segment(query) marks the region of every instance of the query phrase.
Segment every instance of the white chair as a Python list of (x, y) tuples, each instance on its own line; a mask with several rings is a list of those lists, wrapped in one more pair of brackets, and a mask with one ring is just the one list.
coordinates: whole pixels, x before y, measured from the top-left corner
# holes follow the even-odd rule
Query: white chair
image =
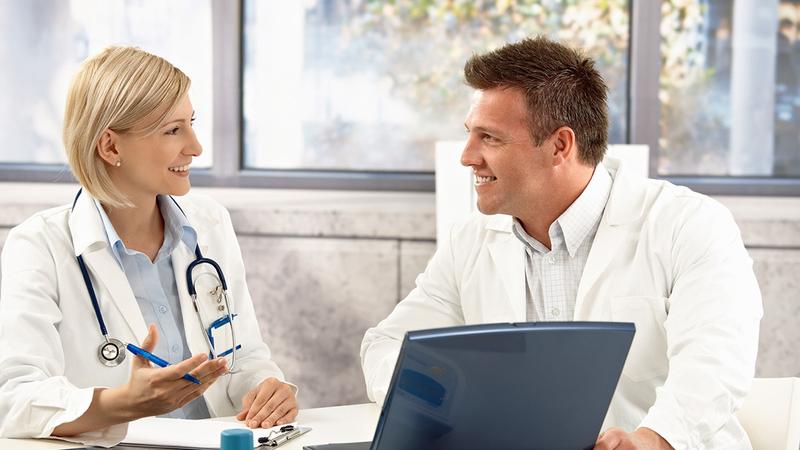
[(607, 146), (606, 157), (611, 157), (622, 161), (628, 173), (633, 173), (645, 178), (649, 177), (649, 146), (645, 145), (627, 144), (616, 144)]
[(751, 390), (737, 414), (738, 418), (748, 434), (754, 450), (798, 450), (800, 446), (800, 378), (755, 378)]
[(469, 216), (476, 208), (477, 199), (473, 185), (473, 175), (470, 169), (460, 164), (460, 158), (465, 141), (440, 141), (435, 144), (435, 176), (437, 244), (445, 238), (453, 223)]

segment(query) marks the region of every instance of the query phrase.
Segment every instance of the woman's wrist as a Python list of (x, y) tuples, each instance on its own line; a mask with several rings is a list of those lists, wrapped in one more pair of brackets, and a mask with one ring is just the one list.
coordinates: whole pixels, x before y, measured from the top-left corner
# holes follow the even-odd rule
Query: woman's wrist
[(114, 424), (132, 421), (147, 416), (136, 409), (133, 399), (131, 399), (126, 385), (116, 387), (103, 389), (98, 394), (98, 399), (99, 407)]
[(94, 431), (136, 419), (126, 398), (127, 392), (123, 386), (115, 388), (95, 388), (89, 408), (79, 417), (71, 422), (60, 424), (53, 430), (52, 435), (63, 437), (74, 436), (87, 432)]

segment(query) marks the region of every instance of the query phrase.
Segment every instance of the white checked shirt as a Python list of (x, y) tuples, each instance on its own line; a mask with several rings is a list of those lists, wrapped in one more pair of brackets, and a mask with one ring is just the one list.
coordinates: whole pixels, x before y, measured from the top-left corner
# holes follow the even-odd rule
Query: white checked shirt
[(552, 223), (548, 231), (551, 243), (551, 250), (526, 233), (521, 223), (514, 217), (513, 232), (526, 246), (526, 285), (527, 321), (568, 321), (573, 319), (578, 286), (612, 186), (612, 178), (601, 162), (597, 166), (589, 183), (582, 193), (556, 221)]

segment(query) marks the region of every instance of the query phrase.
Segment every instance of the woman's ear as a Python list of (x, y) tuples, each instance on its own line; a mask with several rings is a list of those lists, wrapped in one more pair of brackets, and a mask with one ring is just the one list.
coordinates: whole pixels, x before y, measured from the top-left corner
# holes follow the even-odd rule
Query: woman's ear
[(101, 135), (96, 146), (97, 153), (106, 163), (112, 166), (119, 166), (121, 162), (121, 157), (116, 147), (117, 134), (109, 129), (105, 129)]

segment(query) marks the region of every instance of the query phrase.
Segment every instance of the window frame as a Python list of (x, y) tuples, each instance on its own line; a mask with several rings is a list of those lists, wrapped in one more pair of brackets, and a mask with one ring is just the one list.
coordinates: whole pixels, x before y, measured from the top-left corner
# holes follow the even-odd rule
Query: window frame
[[(192, 181), (194, 186), (337, 190), (408, 191), (431, 192), (435, 190), (435, 174), (431, 172), (253, 169), (244, 168), (242, 85), (243, 81), (243, 0), (234, 0), (229, 2), (212, 2), (213, 66), (213, 115), (212, 136), (214, 152), (211, 169), (193, 169)], [(660, 69), (660, 26), (661, 2), (640, 2), (629, 0), (629, 42), (626, 144), (648, 144), (650, 151), (650, 176), (679, 184), (709, 195), (781, 196), (800, 196), (800, 178), (677, 176), (657, 176), (660, 106), (658, 96)], [(0, 163), (0, 181), (75, 183), (74, 178), (65, 164)]]
[(632, 0), (629, 7), (631, 29), (629, 49), (630, 53), (629, 67), (628, 144), (646, 144), (649, 148), (650, 178), (662, 179), (707, 195), (774, 196), (800, 196), (800, 176), (793, 178), (747, 177), (727, 176), (661, 176), (657, 174), (658, 167), (660, 128), (660, 105), (658, 94), (660, 78), (661, 44), (660, 26), (662, 1), (648, 2)]

